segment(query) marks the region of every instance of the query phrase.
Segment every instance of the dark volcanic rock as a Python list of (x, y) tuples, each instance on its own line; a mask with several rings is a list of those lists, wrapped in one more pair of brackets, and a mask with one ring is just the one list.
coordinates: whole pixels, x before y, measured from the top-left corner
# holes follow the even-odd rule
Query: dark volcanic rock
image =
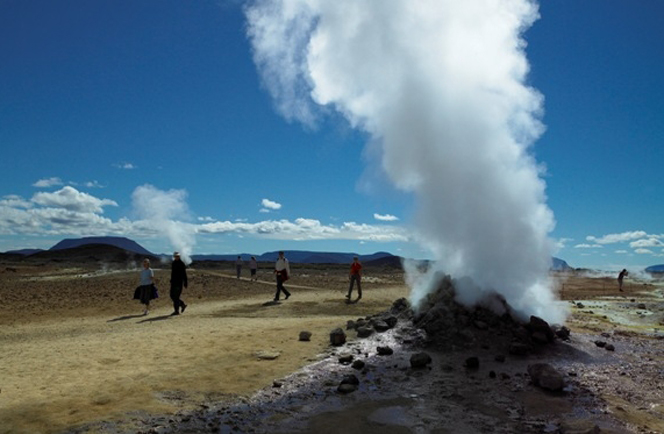
[(312, 334), (311, 332), (307, 331), (301, 331), (299, 335), (299, 341), (310, 341)]
[(387, 346), (378, 346), (377, 349), (377, 354), (380, 355), (392, 355), (394, 351), (393, 350), (393, 349)]
[(529, 365), (527, 370), (534, 384), (539, 387), (553, 391), (560, 391), (564, 386), (564, 380), (562, 375), (554, 368), (550, 365), (545, 363), (536, 363), (538, 364)]
[(478, 369), (480, 364), (479, 359), (478, 357), (474, 356), (470, 357), (465, 360), (464, 366), (469, 369)]
[(430, 355), (424, 352), (420, 352), (412, 355), (410, 359), (410, 364), (412, 368), (424, 368), (433, 361)]
[(333, 330), (330, 334), (330, 341), (331, 345), (335, 346), (339, 346), (343, 345), (346, 341), (346, 335), (344, 331), (340, 328), (338, 328)]

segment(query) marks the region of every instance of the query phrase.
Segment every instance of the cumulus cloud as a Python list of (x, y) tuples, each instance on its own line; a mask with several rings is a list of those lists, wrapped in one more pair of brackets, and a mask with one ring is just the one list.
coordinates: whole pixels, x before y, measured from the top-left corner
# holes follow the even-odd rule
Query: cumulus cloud
[(662, 241), (657, 238), (651, 236), (650, 238), (646, 238), (635, 241), (629, 243), (629, 246), (634, 249), (650, 247), (656, 247), (663, 246), (664, 244)]
[(269, 212), (273, 210), (277, 210), (281, 209), (282, 205), (279, 203), (265, 198), (261, 200), (261, 205), (263, 208), (259, 211), (264, 212)]
[[(350, 125), (367, 133), (378, 160), (370, 165), (380, 167), (395, 186), (411, 193), (416, 197), (416, 217), (420, 243), (433, 251), (437, 259), (435, 267), (456, 277), (471, 276), (477, 285), (474, 294), (478, 300), (484, 291), (498, 291), (517, 309), (558, 321), (564, 319), (554, 305), (548, 272), (555, 243), (548, 236), (555, 224), (552, 212), (546, 205), (545, 184), (540, 175), (542, 170), (529, 153), (529, 147), (541, 133), (542, 96), (527, 85), (528, 63), (525, 57), (522, 34), (538, 17), (536, 3), (526, 0), (487, 0), (482, 2), (450, 0), (394, 0), (389, 2), (344, 0), (257, 0), (247, 8), (248, 32), (258, 70), (279, 111), (289, 120), (298, 120), (310, 127), (321, 113), (333, 110), (345, 117)], [(436, 284), (431, 281), (415, 289), (412, 301), (416, 303)]]
[(81, 192), (70, 186), (66, 186), (55, 192), (50, 193), (44, 192), (36, 193), (32, 198), (33, 203), (46, 207), (52, 207), (63, 208), (70, 211), (80, 212), (103, 213), (103, 207), (108, 206), (119, 206), (115, 201), (108, 199), (99, 199), (86, 193)]
[(601, 237), (589, 236), (585, 237), (587, 241), (594, 242), (600, 244), (609, 244), (627, 242), (638, 239), (646, 237), (648, 234), (644, 231), (639, 230), (637, 231), (631, 231), (613, 234), (608, 234)]
[(649, 254), (653, 254), (655, 253), (651, 250), (643, 248), (638, 248), (633, 251), (637, 254), (644, 254), (642, 255)]
[(585, 249), (596, 248), (601, 248), (605, 247), (599, 244), (593, 244), (581, 243), (583, 244), (578, 244), (573, 247), (575, 248)]
[(359, 240), (384, 242), (403, 241), (410, 241), (410, 236), (403, 228), (387, 226), (377, 226), (347, 222), (339, 226), (322, 224), (318, 219), (299, 218), (294, 221), (286, 220), (270, 220), (253, 223), (222, 221), (200, 225), (197, 232), (203, 234), (228, 233), (251, 234), (272, 239), (315, 240), (328, 239)]
[(383, 215), (376, 213), (373, 214), (374, 219), (381, 221), (397, 221), (400, 219), (399, 218), (393, 215), (387, 214)]
[(50, 187), (63, 185), (63, 181), (58, 177), (50, 177), (52, 178), (47, 178), (38, 180), (38, 181), (33, 184), (33, 187), (42, 188), (46, 188)]

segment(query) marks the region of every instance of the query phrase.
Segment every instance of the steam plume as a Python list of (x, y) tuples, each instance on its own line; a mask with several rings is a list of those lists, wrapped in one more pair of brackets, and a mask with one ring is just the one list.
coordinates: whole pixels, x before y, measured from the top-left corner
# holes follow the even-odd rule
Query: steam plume
[[(381, 166), (398, 188), (414, 193), (417, 199), (417, 228), (421, 242), (431, 249), (437, 260), (436, 267), (456, 277), (471, 277), (474, 284), (460, 289), (460, 300), (471, 305), (487, 291), (501, 292), (511, 306), (525, 314), (535, 314), (554, 321), (562, 320), (564, 313), (554, 308), (548, 273), (554, 246), (548, 235), (555, 225), (553, 215), (546, 204), (545, 187), (539, 168), (528, 149), (544, 130), (539, 120), (543, 97), (525, 83), (529, 67), (525, 55), (522, 34), (538, 17), (537, 4), (527, 0), (364, 0), (259, 0), (246, 10), (255, 63), (280, 112), (287, 118), (314, 125), (318, 116), (331, 108), (342, 114), (353, 126), (371, 134), (371, 145), (380, 147)], [(413, 303), (417, 303), (434, 284), (434, 271), (428, 276), (411, 276)]]
[(133, 207), (138, 216), (143, 219), (155, 230), (168, 237), (174, 250), (179, 251), (182, 259), (187, 264), (191, 263), (191, 256), (195, 242), (195, 231), (191, 225), (175, 219), (188, 219), (189, 211), (186, 201), (187, 194), (185, 190), (176, 190), (162, 191), (151, 185), (146, 184), (135, 189), (132, 196)]

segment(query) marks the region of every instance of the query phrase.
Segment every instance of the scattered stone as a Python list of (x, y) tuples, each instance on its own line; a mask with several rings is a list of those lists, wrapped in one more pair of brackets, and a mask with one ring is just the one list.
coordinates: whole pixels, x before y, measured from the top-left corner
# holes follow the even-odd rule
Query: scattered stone
[(375, 320), (374, 319), (373, 324), (374, 329), (378, 332), (384, 332), (390, 329), (390, 327), (385, 321), (381, 320)]
[(479, 358), (475, 356), (474, 356), (467, 358), (465, 361), (464, 366), (469, 369), (478, 369), (479, 367)]
[(541, 318), (536, 316), (531, 316), (529, 322), (526, 327), (534, 337), (536, 333), (538, 337), (541, 341), (541, 336), (544, 336), (544, 339), (549, 342), (553, 342), (555, 335), (553, 331), (547, 322)]
[(351, 384), (340, 384), (337, 388), (338, 393), (346, 394), (351, 393), (357, 390), (358, 386)]
[(412, 368), (424, 368), (433, 361), (430, 355), (424, 352), (413, 354), (410, 358), (410, 363)]
[(299, 335), (299, 341), (310, 341), (312, 334), (311, 332), (307, 331), (301, 331)]
[(638, 309), (646, 310), (647, 308), (645, 303), (639, 303), (637, 306)]
[(354, 330), (358, 327), (357, 326), (356, 322), (352, 320), (348, 320), (347, 323), (346, 330)]
[(344, 331), (340, 328), (335, 328), (330, 334), (330, 341), (331, 345), (336, 346), (340, 346), (346, 343), (346, 335)]
[(539, 387), (553, 391), (560, 391), (564, 386), (563, 376), (554, 368), (550, 365), (545, 363), (536, 363), (538, 364), (529, 365), (527, 370), (534, 384)]
[(614, 345), (610, 344), (607, 344), (605, 348), (608, 351), (615, 351), (615, 349)]
[(280, 355), (281, 353), (278, 351), (273, 351), (259, 350), (254, 353), (257, 358), (261, 360), (273, 360), (277, 359)]
[(273, 388), (281, 388), (283, 385), (284, 384), (277, 380), (274, 380), (273, 383)]
[(360, 338), (366, 338), (372, 335), (374, 332), (373, 328), (363, 326), (357, 328), (357, 337)]
[(565, 341), (569, 341), (569, 337), (571, 332), (570, 329), (565, 326), (554, 326), (553, 328), (555, 333), (558, 338)]
[(493, 370), (489, 372), (489, 377), (493, 379), (494, 378), (496, 378), (496, 375), (495, 370), (494, 372)]
[(577, 308), (582, 309), (586, 307), (582, 304), (584, 303), (579, 302), (576, 304)]
[(343, 355), (339, 357), (339, 363), (345, 365), (351, 364), (354, 358), (355, 357), (351, 354), (347, 354), (349, 355)]
[(607, 344), (607, 343), (603, 341), (599, 341), (599, 340), (594, 342), (597, 347), (604, 348)]
[(362, 370), (365, 366), (365, 362), (361, 360), (356, 360), (352, 363), (351, 367), (357, 370)]
[(394, 351), (393, 350), (393, 349), (387, 346), (378, 346), (377, 349), (377, 354), (380, 355), (392, 355)]
[(359, 379), (354, 375), (346, 375), (342, 380), (337, 389), (338, 392), (344, 394), (351, 393), (355, 391), (359, 388)]

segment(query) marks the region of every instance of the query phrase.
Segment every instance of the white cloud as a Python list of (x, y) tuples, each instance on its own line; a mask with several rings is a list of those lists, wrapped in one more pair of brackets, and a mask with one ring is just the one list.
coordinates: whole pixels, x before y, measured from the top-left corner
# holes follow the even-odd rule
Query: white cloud
[(38, 180), (38, 181), (33, 184), (33, 187), (42, 188), (47, 188), (49, 187), (63, 185), (63, 181), (58, 177), (50, 177), (52, 178), (47, 178)]
[(88, 181), (84, 183), (84, 186), (90, 188), (104, 188), (104, 186), (100, 184), (97, 180), (92, 180), (94, 181)]
[(594, 248), (603, 248), (603, 246), (598, 244), (589, 244), (581, 243), (583, 244), (578, 244), (573, 247), (576, 248), (587, 249)]
[(664, 246), (664, 243), (658, 239), (654, 237), (649, 237), (651, 238), (642, 239), (632, 242), (629, 244), (631, 248), (635, 249), (639, 248), (654, 247)]
[(282, 205), (279, 203), (265, 198), (261, 200), (261, 204), (263, 208), (261, 211), (262, 213), (264, 209), (269, 210), (277, 210), (281, 209)]
[(0, 201), (0, 207), (21, 208), (28, 208), (32, 207), (32, 203), (17, 195), (5, 195)]
[(81, 192), (70, 186), (66, 186), (61, 189), (52, 193), (43, 192), (37, 193), (32, 197), (32, 202), (41, 206), (48, 207), (63, 208), (70, 211), (79, 212), (103, 213), (103, 206), (119, 206), (115, 201), (107, 199), (99, 199), (86, 193)]
[(585, 237), (587, 241), (594, 242), (600, 244), (608, 244), (626, 242), (646, 237), (647, 233), (644, 231), (637, 230), (639, 231), (631, 231), (614, 234), (608, 234), (601, 237), (589, 236)]
[(294, 221), (284, 220), (269, 220), (253, 223), (224, 221), (203, 224), (198, 227), (198, 233), (205, 234), (222, 233), (251, 234), (262, 237), (277, 239), (311, 240), (324, 239), (337, 239), (387, 242), (398, 241), (408, 241), (410, 237), (403, 228), (388, 226), (376, 226), (347, 222), (340, 226), (326, 225), (315, 219), (299, 218)]
[(387, 214), (383, 215), (376, 213), (373, 214), (374, 219), (381, 221), (397, 221), (400, 219), (399, 218), (393, 215)]
[(129, 162), (122, 162), (124, 163), (115, 164), (114, 166), (117, 168), (127, 170), (131, 170), (136, 169), (139, 167)]
[(620, 254), (625, 254), (630, 253), (626, 250), (617, 250), (613, 253)]
[(639, 249), (635, 249), (635, 253), (640, 254), (654, 254), (654, 252), (648, 249), (642, 248), (637, 248)]

